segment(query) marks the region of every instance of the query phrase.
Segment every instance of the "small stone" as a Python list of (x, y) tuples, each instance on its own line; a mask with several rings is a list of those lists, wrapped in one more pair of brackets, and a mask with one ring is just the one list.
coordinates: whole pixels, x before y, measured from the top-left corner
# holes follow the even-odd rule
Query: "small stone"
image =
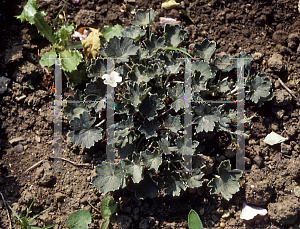
[(41, 167), (37, 169), (35, 175), (35, 179), (37, 180), (43, 177), (44, 170), (45, 169)]
[(296, 186), (294, 189), (294, 192), (296, 197), (300, 197), (300, 186)]
[(46, 136), (45, 135), (44, 140), (48, 140), (49, 138), (50, 137)]
[(255, 52), (253, 55), (253, 61), (258, 62), (260, 62), (262, 60), (263, 54), (259, 52)]
[(289, 35), (288, 38), (288, 47), (291, 49), (296, 49), (299, 42), (299, 37), (297, 33), (293, 33)]
[(14, 152), (19, 153), (23, 152), (24, 150), (24, 148), (22, 144), (20, 143), (14, 147), (13, 150)]
[(275, 106), (284, 106), (288, 105), (292, 103), (292, 96), (285, 90), (276, 90), (274, 98), (273, 103)]
[(35, 136), (35, 140), (39, 143), (41, 142), (41, 138), (39, 136)]
[(285, 68), (285, 64), (284, 64), (282, 59), (283, 59), (282, 55), (275, 53), (274, 53), (270, 59), (268, 61), (268, 66), (273, 70), (277, 72), (281, 72), (285, 71), (286, 67)]
[(259, 166), (260, 168), (263, 164), (263, 160), (262, 157), (261, 157), (258, 155), (256, 155), (253, 160), (255, 164)]
[(278, 30), (274, 32), (272, 37), (275, 42), (283, 45), (286, 45), (286, 43), (288, 35), (285, 31), (282, 30)]

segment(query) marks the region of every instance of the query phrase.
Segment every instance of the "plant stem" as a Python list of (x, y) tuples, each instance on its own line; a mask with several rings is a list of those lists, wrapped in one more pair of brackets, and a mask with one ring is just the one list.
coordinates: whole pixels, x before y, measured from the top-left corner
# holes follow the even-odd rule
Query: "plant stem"
[(151, 43), (151, 28), (150, 15), (150, 10), (149, 13), (149, 26), (148, 24), (149, 30), (149, 40)]
[(60, 13), (61, 13), (65, 6), (67, 2), (67, 0), (66, 0), (63, 6), (59, 12), (54, 20), (52, 25), (51, 28), (53, 28), (57, 19), (58, 18)]
[(145, 137), (145, 134), (139, 141), (137, 144), (137, 148), (136, 148), (138, 152), (139, 146), (143, 139), (144, 141)]

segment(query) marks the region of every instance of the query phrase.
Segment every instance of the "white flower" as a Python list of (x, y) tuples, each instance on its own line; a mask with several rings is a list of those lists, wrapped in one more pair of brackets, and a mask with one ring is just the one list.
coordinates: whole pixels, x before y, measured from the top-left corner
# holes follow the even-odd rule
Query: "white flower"
[(117, 82), (121, 82), (122, 81), (122, 77), (118, 75), (120, 74), (114, 71), (113, 71), (109, 74), (104, 74), (102, 77), (103, 80), (104, 78), (104, 84), (107, 84), (113, 87), (116, 87), (117, 86)]
[(80, 38), (80, 40), (83, 39), (87, 38), (87, 37), (89, 33), (89, 31), (88, 30), (84, 30), (82, 35), (80, 32), (76, 31), (75, 30), (74, 34), (71, 36), (75, 38)]
[(244, 201), (243, 205), (242, 214), (241, 212), (240, 218), (245, 220), (249, 220), (253, 219), (256, 215), (261, 215), (263, 216), (267, 214), (267, 210), (259, 207), (255, 207), (247, 205)]
[(160, 18), (160, 23), (162, 28), (166, 27), (165, 26), (165, 24), (176, 25), (174, 24), (178, 24), (181, 22), (177, 21), (176, 20), (176, 19), (161, 17)]

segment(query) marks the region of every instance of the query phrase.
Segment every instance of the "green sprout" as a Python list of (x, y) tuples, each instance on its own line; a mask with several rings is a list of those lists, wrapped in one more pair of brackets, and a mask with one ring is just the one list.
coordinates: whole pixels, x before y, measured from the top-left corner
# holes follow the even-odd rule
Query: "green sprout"
[(50, 209), (50, 207), (46, 209), (38, 214), (34, 216), (28, 221), (28, 216), (31, 208), (33, 204), (36, 199), (37, 198), (35, 198), (30, 205), (25, 216), (20, 215), (19, 217), (16, 212), (12, 209), (8, 203), (7, 204), (8, 206), (16, 217), (17, 218), (17, 222), (20, 226), (20, 229), (45, 229), (52, 228), (56, 225), (54, 224), (41, 228), (34, 226), (30, 225), (34, 219), (40, 216), (41, 214)]
[(22, 84), (24, 87), (25, 85), (27, 89), (28, 89), (34, 90), (34, 86), (33, 86), (30, 78), (27, 82), (23, 82)]
[(191, 209), (188, 216), (188, 225), (189, 229), (203, 229), (202, 221), (201, 220), (198, 214), (192, 209)]

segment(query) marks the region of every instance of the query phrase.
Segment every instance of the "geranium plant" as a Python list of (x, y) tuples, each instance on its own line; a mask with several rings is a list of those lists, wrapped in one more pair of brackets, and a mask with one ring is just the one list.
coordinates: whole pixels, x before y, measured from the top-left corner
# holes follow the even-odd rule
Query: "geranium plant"
[[(228, 98), (236, 88), (235, 81), (229, 80), (230, 73), (238, 64), (225, 55), (221, 58), (214, 58), (216, 43), (206, 39), (199, 43), (195, 44), (193, 52), (189, 54), (186, 49), (178, 49), (188, 31), (177, 25), (165, 24), (163, 36), (151, 35), (147, 37), (147, 32), (143, 29), (155, 19), (156, 13), (151, 9), (146, 11), (138, 10), (136, 18), (131, 21), (135, 26), (123, 29), (120, 34), (111, 38), (98, 50), (100, 56), (92, 60), (91, 64), (87, 69), (87, 76), (90, 80), (82, 94), (78, 89), (74, 95), (67, 100), (92, 100), (96, 102), (77, 105), (69, 104), (65, 109), (65, 115), (69, 117), (72, 130), (69, 135), (71, 142), (89, 148), (105, 137), (105, 117), (97, 118), (106, 108), (106, 83), (115, 87), (115, 116), (116, 124), (110, 127), (115, 129), (115, 144), (118, 163), (112, 163), (105, 161), (95, 167), (97, 176), (93, 177), (92, 182), (104, 194), (125, 187), (133, 191), (138, 198), (154, 197), (160, 194), (178, 196), (182, 190), (189, 188), (197, 188), (202, 186), (204, 173), (198, 168), (194, 168), (190, 171), (184, 170), (184, 160), (183, 156), (203, 152), (203, 138), (194, 138), (190, 149), (184, 139), (184, 114), (184, 103), (185, 95), (184, 86), (185, 58), (193, 56), (198, 60), (191, 60), (193, 101), (198, 101), (192, 104), (192, 126), (194, 133), (199, 134), (218, 131), (229, 131), (233, 137), (235, 133), (231, 121), (236, 115), (235, 109), (224, 109), (225, 105), (210, 104), (204, 101), (210, 98), (217, 100), (223, 100)], [(238, 177), (243, 173), (239, 170), (231, 170), (230, 161), (223, 161), (219, 169), (219, 175), (209, 183), (212, 194), (221, 193), (228, 201), (239, 189)], [(250, 71), (250, 60), (244, 69), (248, 70), (246, 84), (246, 99), (261, 104), (272, 99), (271, 83), (267, 75)], [(108, 73), (107, 66), (108, 61), (104, 58), (114, 59), (115, 67), (113, 73)], [(241, 52), (238, 57), (252, 57)], [(112, 74), (122, 76), (117, 81)]]
[[(177, 24), (171, 25), (166, 21), (164, 25), (164, 34), (160, 36), (146, 32), (146, 27), (150, 27), (157, 14), (152, 8), (145, 11), (138, 10), (135, 18), (131, 21), (134, 26), (120, 30), (120, 25), (104, 28), (105, 34), (101, 44), (96, 44), (97, 49), (93, 49), (88, 55), (92, 58), (89, 66), (85, 69), (86, 63), (80, 59), (78, 51), (69, 51), (60, 47), (65, 45), (65, 38), (71, 35), (74, 27), (63, 26), (54, 36), (48, 29), (41, 33), (39, 25), (37, 27), (41, 34), (47, 37), (53, 46), (52, 55), (59, 53), (61, 57), (69, 57), (67, 66), (62, 59), (62, 68), (67, 72), (78, 71), (80, 62), (84, 69), (73, 78), (74, 86), (81, 83), (85, 73), (88, 81), (83, 92), (78, 89), (73, 96), (69, 96), (66, 100), (75, 100), (88, 101), (76, 105), (69, 103), (63, 110), (68, 119), (72, 130), (69, 134), (70, 141), (85, 148), (90, 148), (95, 146), (97, 142), (104, 141), (107, 137), (105, 112), (107, 99), (107, 87), (114, 87), (115, 117), (115, 124), (108, 128), (114, 128), (114, 141), (106, 144), (114, 144), (116, 151), (116, 163), (104, 161), (95, 167), (97, 176), (93, 177), (92, 182), (103, 194), (123, 188), (127, 188), (135, 193), (137, 198), (155, 197), (160, 194), (177, 196), (188, 188), (196, 188), (201, 187), (203, 183), (202, 179), (206, 174), (199, 168), (194, 167), (190, 170), (185, 167), (184, 156), (203, 152), (205, 137), (208, 133), (213, 133), (225, 131), (230, 133), (233, 138), (238, 133), (232, 120), (236, 117), (235, 109), (229, 109), (225, 104), (209, 103), (205, 100), (224, 100), (235, 99), (234, 92), (238, 90), (234, 70), (238, 64), (226, 54), (219, 59), (214, 56), (216, 42), (205, 39), (200, 43), (196, 43), (191, 53), (180, 47), (185, 38), (187, 31)], [(272, 99), (271, 82), (266, 74), (253, 72), (250, 65), (252, 56), (242, 52), (235, 58), (248, 58), (245, 65), (246, 75), (246, 99), (260, 105)], [(218, 170), (219, 175), (211, 180), (208, 185), (211, 189), (211, 194), (221, 193), (227, 201), (239, 190), (238, 180), (243, 171), (238, 170), (232, 170), (229, 160), (221, 162)], [(36, 18), (40, 18), (44, 15), (36, 9), (35, 0), (30, 0), (19, 18), (27, 20), (31, 23), (37, 23)], [(186, 59), (190, 61), (192, 69), (191, 74), (191, 91), (185, 91), (185, 75)], [(191, 113), (185, 112), (185, 96), (187, 92), (192, 95)], [(192, 147), (185, 138), (185, 128), (192, 125), (193, 134)], [(184, 121), (184, 115), (192, 115), (192, 122), (186, 125)], [(100, 43), (98, 30), (89, 38)], [(112, 69), (107, 69), (113, 60), (116, 66)], [(83, 47), (89, 37), (82, 40)], [(26, 13), (33, 12), (34, 17)], [(41, 63), (47, 58), (42, 58)]]

